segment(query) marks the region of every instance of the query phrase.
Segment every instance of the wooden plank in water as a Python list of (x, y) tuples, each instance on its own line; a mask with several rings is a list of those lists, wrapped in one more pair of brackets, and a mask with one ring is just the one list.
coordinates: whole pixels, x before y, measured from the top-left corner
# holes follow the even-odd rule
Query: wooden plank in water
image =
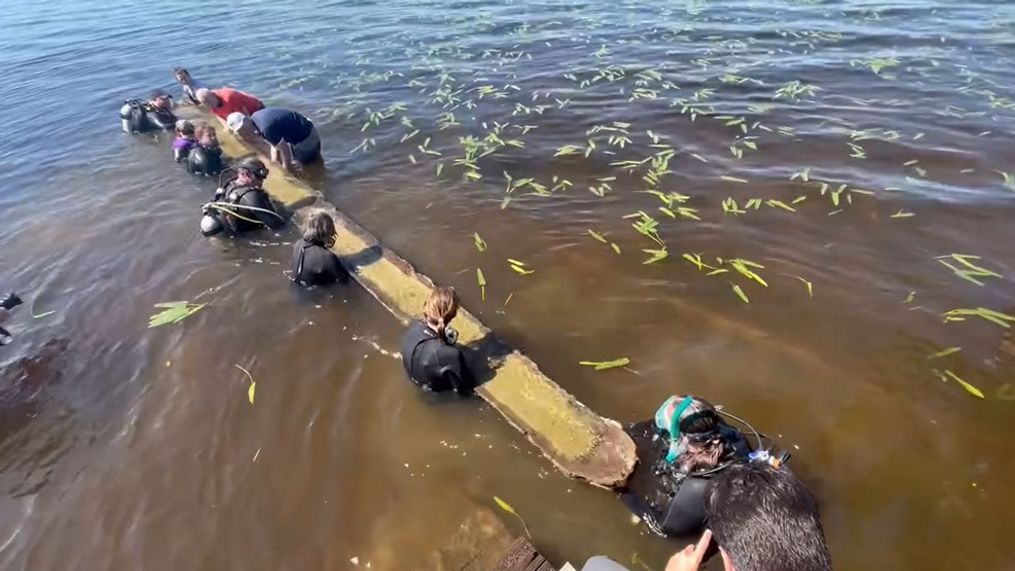
[[(634, 443), (617, 422), (597, 415), (543, 374), (535, 363), (495, 338), (490, 330), (463, 308), (455, 322), (460, 342), (488, 360), (491, 370), (477, 393), (495, 408), (565, 474), (608, 489), (624, 485), (634, 468), (636, 457)], [(412, 265), (382, 245), (369, 233), (321, 198), (320, 194), (278, 168), (272, 168), (263, 188), (276, 200), (301, 216), (301, 209), (311, 205), (329, 211), (335, 219), (338, 235), (334, 250), (354, 269), (353, 276), (394, 315), (404, 322), (419, 314), (434, 285), (429, 278), (415, 271)], [(232, 158), (257, 153), (254, 147), (238, 139), (223, 127), (219, 137), (224, 153)], [(216, 122), (216, 117), (193, 107), (180, 109), (179, 115), (184, 118)]]

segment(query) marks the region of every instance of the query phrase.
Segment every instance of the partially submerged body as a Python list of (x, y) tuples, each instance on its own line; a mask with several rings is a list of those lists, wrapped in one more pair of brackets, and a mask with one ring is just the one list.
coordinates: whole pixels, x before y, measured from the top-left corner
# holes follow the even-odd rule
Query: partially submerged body
[(461, 395), (471, 395), (477, 384), (475, 376), (468, 365), (462, 348), (457, 345), (457, 332), (449, 326), (458, 311), (458, 300), (454, 290), (449, 288), (436, 288), (424, 306), (424, 319), (412, 321), (402, 341), (401, 351), (404, 368), (411, 381), (424, 389), (436, 392), (454, 391)]
[(334, 222), (329, 213), (319, 209), (310, 214), (304, 226), (302, 239), (295, 242), (291, 258), (291, 277), (294, 282), (306, 286), (322, 286), (337, 282), (347, 283), (349, 275), (338, 256), (330, 249), (338, 238)]
[(239, 162), (236, 167), (236, 176), (217, 191), (214, 201), (205, 205), (203, 209), (204, 216), (201, 222), (201, 230), (204, 235), (209, 236), (224, 232), (229, 235), (237, 235), (262, 228), (277, 229), (284, 225), (284, 219), (278, 212), (267, 193), (260, 185), (269, 173), (267, 169), (258, 159), (248, 158)]
[(127, 100), (120, 109), (121, 125), (124, 132), (131, 133), (143, 133), (157, 131), (167, 131), (175, 128), (177, 119), (171, 108), (171, 102), (169, 96), (163, 92), (155, 91), (147, 101), (136, 99)]

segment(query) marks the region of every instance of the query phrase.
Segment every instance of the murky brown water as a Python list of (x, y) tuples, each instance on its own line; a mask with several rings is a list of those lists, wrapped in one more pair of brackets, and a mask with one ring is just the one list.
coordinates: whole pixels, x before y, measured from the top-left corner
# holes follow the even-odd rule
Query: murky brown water
[[(523, 514), (539, 546), (557, 562), (602, 552), (629, 563), (634, 552), (654, 570), (678, 546), (635, 527), (616, 498), (562, 477), (482, 402), (429, 401), (408, 383), (394, 358), (402, 327), (360, 288), (301, 294), (282, 277), (294, 231), (249, 244), (197, 237), (198, 208), (214, 183), (188, 177), (169, 163), (167, 144), (117, 134), (114, 115), (121, 99), (167, 82), (170, 52), (204, 81), (240, 84), (271, 102), (307, 109), (322, 126), (328, 173), (309, 181), (334, 203), (435, 280), (456, 286), (470, 310), (594, 410), (623, 422), (647, 418), (667, 394), (694, 391), (749, 419), (794, 452), (793, 465), (818, 495), (837, 568), (1002, 569), (1015, 565), (1007, 523), (1015, 514), (1012, 405), (1015, 346), (1007, 329), (979, 318), (943, 323), (945, 310), (984, 307), (1015, 314), (1012, 286), (1015, 196), (1001, 173), (1012, 172), (1013, 9), (1010, 5), (896, 3), (876, 11), (858, 3), (689, 2), (666, 6), (623, 2), (600, 5), (454, 3), (224, 7), (81, 6), (65, 11), (20, 4), (1, 16), (11, 61), (2, 91), (13, 129), (0, 148), (10, 186), (0, 194), (0, 285), (22, 291), (28, 303), (4, 323), (18, 337), (0, 356), (0, 566), (12, 569), (348, 569), (354, 556), (378, 569), (412, 569), (472, 511), (498, 494)], [(657, 189), (682, 193), (701, 220), (667, 217), (641, 177), (609, 163), (641, 160), (658, 152), (647, 129), (677, 151)], [(480, 181), (463, 179), (461, 136), (487, 137), (497, 121), (502, 138), (523, 142), (478, 160)], [(146, 329), (152, 303), (199, 297), (211, 305), (179, 326)], [(756, 261), (767, 288), (732, 271), (707, 277), (681, 254)], [(670, 257), (646, 266), (644, 249), (659, 248), (622, 217), (641, 210), (656, 218)], [(965, 282), (934, 258), (954, 253), (981, 256), (977, 263), (1003, 276)], [(523, 186), (504, 208), (505, 173), (547, 185), (566, 178), (574, 187), (540, 196)], [(594, 372), (576, 362), (630, 356), (633, 371)], [(589, 128), (627, 123), (624, 148), (602, 131), (586, 159)], [(728, 196), (742, 209), (751, 198), (780, 200), (797, 212), (763, 204), (738, 216), (723, 213)], [(797, 101), (772, 95), (794, 79), (822, 89)], [(368, 115), (398, 102), (407, 107), (361, 132)], [(951, 371), (984, 392), (982, 401), (933, 370)], [(233, 11), (252, 24), (245, 34), (218, 26)], [(249, 369), (258, 382), (254, 406), (236, 364)], [(522, 259), (536, 273), (521, 277), (506, 258)], [(618, 244), (620, 255), (588, 235), (590, 228)], [(476, 267), (488, 278), (486, 301), (480, 300)], [(577, 145), (577, 155), (553, 156), (563, 145)], [(757, 148), (744, 146), (739, 116)], [(480, 233), (489, 249), (477, 252), (472, 233)], [(612, 78), (581, 86), (605, 68)], [(604, 182), (612, 187), (601, 197), (587, 190)], [(811, 184), (790, 177), (808, 167)], [(962, 352), (927, 359), (948, 346)]]

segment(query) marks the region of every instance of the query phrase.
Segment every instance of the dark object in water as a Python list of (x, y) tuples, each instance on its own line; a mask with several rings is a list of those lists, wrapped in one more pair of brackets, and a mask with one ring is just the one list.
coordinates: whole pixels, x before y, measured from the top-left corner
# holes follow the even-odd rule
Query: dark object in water
[(403, 364), (408, 375), (414, 383), (428, 390), (439, 392), (454, 390), (463, 395), (471, 394), (476, 386), (475, 378), (468, 366), (461, 350), (455, 343), (457, 335), (451, 327), (446, 330), (446, 339), (440, 339), (435, 332), (420, 321), (412, 321), (403, 339), (401, 349)]
[(0, 302), (0, 308), (7, 310), (13, 309), (19, 305), (23, 304), (23, 300), (14, 292), (9, 292)]
[(193, 174), (198, 174), (206, 176), (214, 176), (219, 174), (223, 170), (222, 150), (218, 147), (205, 147), (198, 145), (191, 149), (187, 157), (187, 171)]
[(123, 131), (129, 133), (141, 133), (159, 130), (174, 130), (177, 119), (174, 113), (168, 109), (157, 109), (148, 102), (133, 99), (125, 102), (120, 110), (120, 114)]
[[(0, 302), (0, 310), (8, 311), (22, 304), (23, 300), (14, 292), (9, 292)], [(0, 347), (8, 344), (13, 340), (13, 336), (4, 328), (0, 326)]]

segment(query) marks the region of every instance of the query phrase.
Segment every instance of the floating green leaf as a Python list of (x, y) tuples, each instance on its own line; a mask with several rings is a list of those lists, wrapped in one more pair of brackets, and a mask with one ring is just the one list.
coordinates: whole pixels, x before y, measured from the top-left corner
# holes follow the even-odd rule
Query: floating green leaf
[(732, 284), (732, 288), (734, 292), (745, 304), (749, 304), (749, 299), (748, 297), (739, 285)]
[(484, 252), (487, 248), (487, 244), (483, 239), (478, 233), (474, 233), (474, 242), (475, 246), (479, 252)]
[(580, 361), (579, 364), (583, 366), (587, 366), (594, 367), (594, 370), (599, 371), (617, 368), (624, 367), (631, 363), (629, 357), (624, 357), (608, 361)]
[(238, 364), (234, 364), (234, 366), (241, 370), (247, 377), (249, 382), (248, 393), (248, 399), (250, 404), (253, 405), (254, 403), (256, 387), (256, 383), (248, 370)]
[(668, 253), (666, 247), (659, 249), (643, 249), (642, 251), (650, 255), (650, 257), (643, 262), (643, 266), (644, 265), (655, 263), (664, 259), (668, 257)]
[(163, 309), (164, 310), (151, 316), (148, 327), (152, 328), (167, 324), (173, 324), (178, 323), (204, 308), (207, 304), (194, 304), (184, 301), (179, 301), (175, 302), (167, 302), (155, 304), (154, 307)]
[(476, 272), (477, 278), (477, 282), (481, 290), (481, 297), (482, 301), (485, 301), (485, 288), (487, 284), (485, 277), (481, 269), (477, 267)]
[(942, 350), (928, 356), (927, 359), (935, 359), (940, 358), (960, 352), (962, 350), (961, 347), (951, 347), (946, 349)]
[(962, 379), (950, 370), (945, 370), (944, 373), (962, 386), (967, 392), (976, 397), (981, 399), (985, 399), (985, 395), (978, 388)]

